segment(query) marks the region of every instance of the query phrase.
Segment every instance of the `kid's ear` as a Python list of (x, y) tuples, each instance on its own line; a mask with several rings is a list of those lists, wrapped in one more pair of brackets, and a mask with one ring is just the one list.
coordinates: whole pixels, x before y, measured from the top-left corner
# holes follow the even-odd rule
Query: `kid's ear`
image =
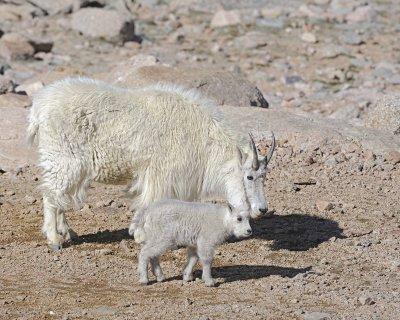
[(233, 208), (228, 202), (228, 208), (231, 214), (233, 212)]

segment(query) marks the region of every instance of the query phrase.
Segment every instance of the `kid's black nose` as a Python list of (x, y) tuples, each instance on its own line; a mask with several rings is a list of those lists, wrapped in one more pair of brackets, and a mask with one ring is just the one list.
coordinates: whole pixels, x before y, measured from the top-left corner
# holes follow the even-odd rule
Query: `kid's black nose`
[(252, 230), (250, 229), (247, 230), (247, 235), (251, 235), (252, 234)]
[(267, 208), (260, 208), (259, 210), (262, 214), (266, 214), (267, 212)]

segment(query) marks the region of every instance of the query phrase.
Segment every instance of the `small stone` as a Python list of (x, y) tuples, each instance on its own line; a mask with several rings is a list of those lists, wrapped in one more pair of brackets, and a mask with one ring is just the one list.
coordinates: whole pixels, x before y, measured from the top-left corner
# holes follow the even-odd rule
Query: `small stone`
[(25, 301), (27, 297), (27, 295), (17, 295), (16, 298), (17, 301)]
[(5, 93), (7, 94), (0, 95), (0, 107), (26, 108), (31, 105), (31, 100), (28, 96), (12, 93)]
[(15, 60), (23, 60), (29, 58), (33, 56), (35, 52), (34, 48), (29, 41), (29, 39), (24, 36), (17, 33), (9, 33), (0, 38), (0, 56), (8, 61)]
[(9, 77), (0, 75), (0, 95), (3, 94), (10, 92), (12, 92), (14, 89), (15, 85), (14, 83)]
[(363, 43), (363, 42), (362, 38), (355, 33), (351, 31), (345, 33), (344, 34), (341, 38), (342, 41), (347, 44), (352, 45), (359, 45)]
[(372, 9), (372, 7), (368, 5), (364, 6), (357, 7), (353, 12), (347, 14), (346, 17), (346, 21), (352, 23), (357, 23), (366, 21), (370, 21), (376, 17), (376, 11)]
[(386, 160), (390, 163), (394, 165), (398, 163), (400, 163), (400, 152), (395, 150), (391, 150), (393, 151), (389, 151), (385, 157)]
[(94, 251), (94, 254), (99, 256), (112, 255), (113, 253), (113, 251), (112, 250), (107, 248), (102, 248), (104, 249), (98, 249)]
[(306, 312), (303, 316), (302, 314), (303, 319), (306, 320), (326, 320), (331, 319), (331, 318), (330, 314), (321, 312)]
[(283, 12), (282, 8), (278, 7), (274, 8), (270, 8), (266, 7), (262, 9), (261, 8), (261, 13), (262, 17), (269, 19), (275, 19), (282, 15), (283, 13)]
[(214, 28), (230, 26), (239, 24), (241, 21), (240, 16), (238, 12), (234, 10), (229, 11), (223, 10), (218, 10), (214, 15), (211, 21), (211, 27)]
[(321, 212), (329, 211), (329, 210), (333, 209), (333, 204), (330, 202), (322, 200), (317, 200), (315, 203), (315, 207)]
[(327, 158), (324, 163), (328, 166), (331, 167), (333, 167), (338, 164), (338, 162), (335, 156), (331, 156)]
[(313, 33), (309, 32), (306, 32), (302, 34), (301, 37), (302, 40), (309, 43), (315, 43), (317, 42), (317, 38), (316, 37)]
[(40, 81), (35, 81), (37, 82), (23, 84), (18, 86), (15, 88), (15, 92), (20, 93), (26, 93), (27, 95), (32, 97), (32, 95), (40, 89), (44, 87), (44, 84)]
[(371, 297), (367, 296), (363, 295), (365, 296), (361, 296), (358, 298), (358, 302), (362, 305), (371, 305), (375, 304), (375, 302)]
[(5, 193), (6, 196), (12, 196), (16, 194), (14, 190), (7, 190)]
[(132, 19), (123, 15), (119, 11), (99, 8), (83, 8), (72, 15), (71, 24), (71, 28), (83, 34), (83, 35), (95, 38), (99, 38), (114, 42), (123, 42), (135, 40), (137, 37), (134, 33), (134, 23)]
[(33, 197), (28, 195), (26, 196), (25, 197), (25, 201), (29, 204), (34, 204), (37, 200)]

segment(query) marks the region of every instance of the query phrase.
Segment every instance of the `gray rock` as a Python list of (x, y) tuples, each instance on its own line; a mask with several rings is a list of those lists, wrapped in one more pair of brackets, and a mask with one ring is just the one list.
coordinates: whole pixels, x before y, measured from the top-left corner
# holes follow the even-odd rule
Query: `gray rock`
[(395, 95), (393, 96), (387, 96), (380, 100), (378, 102), (375, 107), (370, 110), (366, 116), (365, 120), (365, 124), (367, 127), (379, 129), (392, 132), (393, 133), (400, 132), (400, 96)]
[(2, 62), (0, 62), (0, 75), (3, 75), (4, 74), (6, 70), (11, 69), (11, 67), (8, 63)]
[(30, 0), (30, 3), (34, 4), (35, 6), (39, 8), (44, 12), (49, 15), (53, 15), (63, 13), (68, 13), (72, 12), (73, 7), (75, 0), (50, 0), (52, 1), (46, 0)]
[(387, 78), (387, 81), (391, 84), (396, 85), (400, 85), (400, 76), (399, 74), (395, 74), (395, 75), (390, 76), (392, 77)]
[(110, 10), (98, 8), (84, 8), (73, 14), (71, 21), (71, 28), (81, 33), (86, 36), (102, 39), (113, 42), (123, 42), (136, 40), (137, 37), (134, 33), (134, 21), (130, 18), (122, 14), (115, 10)]
[(366, 6), (361, 6), (356, 8), (353, 12), (348, 13), (346, 16), (346, 20), (350, 23), (357, 23), (374, 20), (377, 15), (376, 11), (369, 5), (364, 5)]
[(303, 315), (303, 319), (306, 320), (326, 320), (331, 319), (331, 315), (329, 313), (317, 312), (307, 312)]
[(8, 92), (12, 92), (15, 86), (15, 85), (11, 79), (9, 77), (0, 75), (0, 95)]
[(266, 33), (258, 32), (249, 32), (244, 35), (237, 38), (235, 38), (234, 43), (235, 47), (240, 50), (247, 49), (247, 50), (252, 49), (260, 48), (266, 46), (267, 44), (267, 39), (268, 37)]
[(131, 72), (130, 68), (125, 68), (125, 76), (119, 72), (118, 74), (111, 73), (111, 77), (107, 79), (125, 87), (139, 87), (160, 82), (175, 83), (190, 88), (195, 88), (210, 98), (214, 100), (220, 105), (229, 105), (243, 107), (253, 106), (258, 107), (267, 108), (268, 104), (259, 89), (253, 85), (247, 80), (240, 76), (227, 71), (205, 68), (196, 68), (178, 67), (174, 68), (160, 65), (151, 65), (138, 68)]
[(292, 76), (284, 76), (284, 83), (288, 85), (293, 84), (300, 82), (304, 82), (304, 81), (300, 76), (294, 75)]
[(358, 297), (358, 302), (362, 305), (371, 305), (375, 304), (375, 301), (370, 297), (365, 295)]
[(345, 43), (351, 45), (359, 45), (363, 43), (363, 39), (358, 35), (355, 33), (351, 31), (347, 31), (349, 32), (346, 32), (342, 35), (341, 40)]
[(321, 56), (324, 58), (329, 58), (327, 59), (335, 58), (341, 55), (350, 55), (350, 50), (341, 46), (338, 46), (333, 44), (329, 44), (325, 46), (324, 46), (321, 51)]

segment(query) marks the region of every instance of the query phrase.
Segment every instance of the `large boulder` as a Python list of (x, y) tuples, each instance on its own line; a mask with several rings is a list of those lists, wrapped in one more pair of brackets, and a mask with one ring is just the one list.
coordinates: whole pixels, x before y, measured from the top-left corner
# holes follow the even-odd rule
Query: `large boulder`
[(72, 14), (71, 24), (71, 28), (81, 33), (86, 36), (102, 39), (113, 42), (121, 42), (132, 41), (137, 38), (134, 33), (134, 21), (129, 17), (115, 10), (111, 10), (99, 8), (84, 8)]
[(53, 15), (63, 13), (68, 13), (72, 12), (73, 6), (76, 1), (77, 0), (50, 0), (52, 1), (46, 0), (30, 0), (30, 3), (41, 9), (42, 9), (42, 11), (49, 15)]
[(220, 105), (233, 105), (241, 107), (251, 106), (267, 108), (268, 104), (259, 89), (253, 85), (246, 79), (230, 72), (216, 69), (183, 67), (172, 67), (156, 64), (131, 69), (126, 67), (123, 73), (120, 67), (110, 73), (110, 81), (123, 87), (136, 88), (161, 82), (181, 85), (190, 88), (196, 88), (210, 98), (214, 100)]
[(365, 124), (367, 127), (374, 128), (391, 132), (395, 134), (400, 134), (400, 96), (388, 96), (378, 101), (375, 107), (371, 109), (367, 115), (365, 120)]

